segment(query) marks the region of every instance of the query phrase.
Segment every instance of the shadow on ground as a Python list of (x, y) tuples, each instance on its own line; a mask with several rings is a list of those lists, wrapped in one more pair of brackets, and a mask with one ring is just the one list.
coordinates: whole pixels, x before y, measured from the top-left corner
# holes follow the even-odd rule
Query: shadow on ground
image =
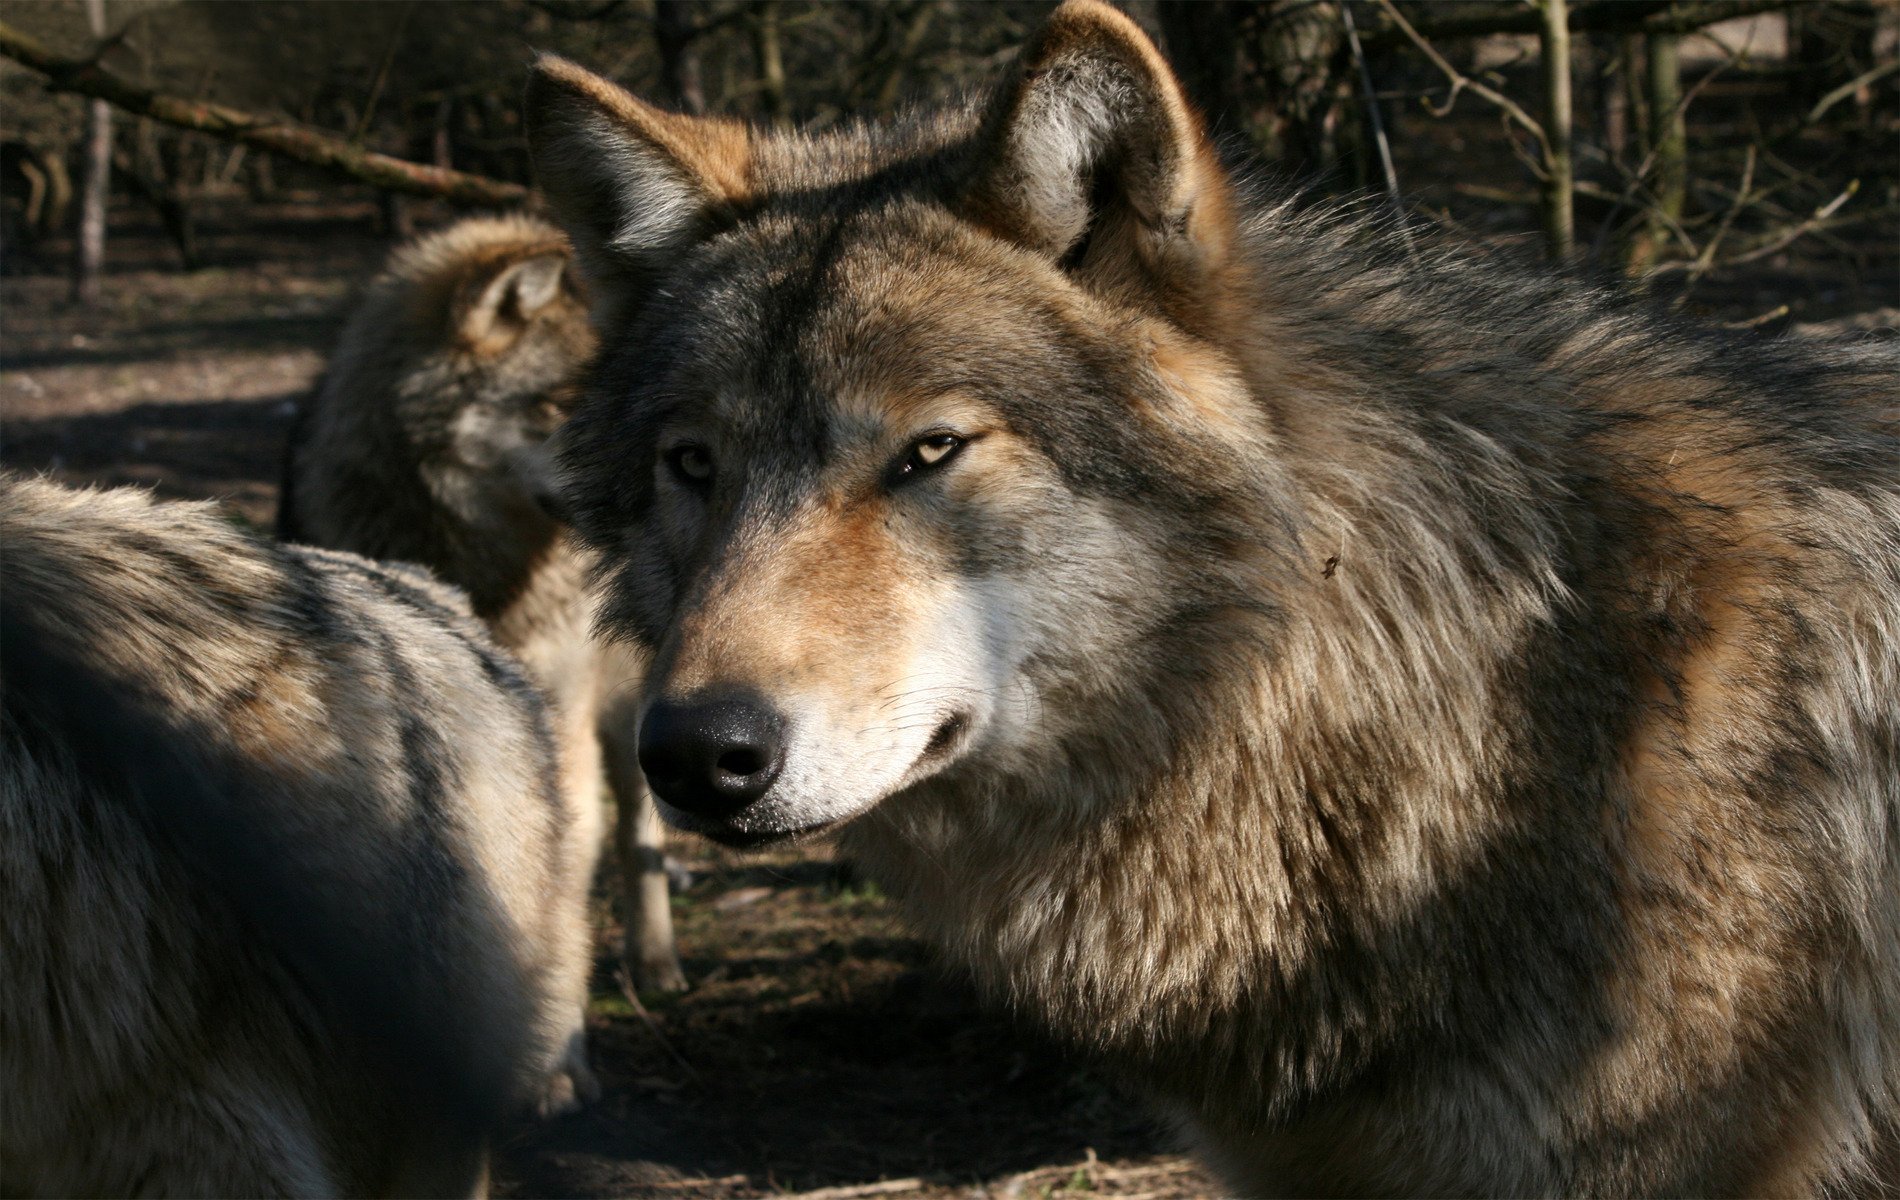
[(647, 996), (640, 1012), (622, 996), (603, 966), (594, 1007), (592, 1037), (606, 1095), (584, 1112), (520, 1130), (502, 1154), (497, 1183), (502, 1195), (756, 1194), (812, 1189), (857, 1192), (880, 1181), (908, 1181), (882, 1194), (966, 1188), (1055, 1164), (1146, 1159), (1169, 1150), (1171, 1135), (1095, 1073), (980, 1005), (968, 985), (937, 970), (925, 948), (898, 930), (883, 898), (823, 858), (756, 867), (714, 867), (676, 902), (695, 990), (679, 997)]
[(70, 482), (109, 485), (133, 484), (157, 487), (170, 495), (227, 500), (254, 521), (261, 521), (272, 507), (287, 430), (299, 396), (298, 392), (252, 400), (236, 401), (154, 401), (109, 411), (0, 422), (0, 439), (6, 463), (44, 470)]

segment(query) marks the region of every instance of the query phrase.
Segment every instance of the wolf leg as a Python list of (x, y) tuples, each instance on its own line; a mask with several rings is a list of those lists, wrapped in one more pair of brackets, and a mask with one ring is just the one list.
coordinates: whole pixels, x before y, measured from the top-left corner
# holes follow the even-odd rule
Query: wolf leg
[(602, 741), (609, 780), (616, 802), (615, 848), (622, 876), (625, 917), (623, 961), (637, 989), (680, 992), (688, 987), (676, 950), (665, 865), (663, 825), (638, 767), (633, 738), (608, 728), (616, 724), (611, 718), (602, 724)]

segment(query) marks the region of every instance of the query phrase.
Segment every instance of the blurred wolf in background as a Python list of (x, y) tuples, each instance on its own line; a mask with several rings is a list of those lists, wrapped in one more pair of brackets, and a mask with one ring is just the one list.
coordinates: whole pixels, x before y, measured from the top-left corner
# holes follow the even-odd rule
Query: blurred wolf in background
[(566, 61), (543, 59), (529, 89), (536, 168), (596, 293), (604, 350), (561, 440), (576, 523), (614, 566), (606, 615), (655, 647), (641, 731), (641, 763), (670, 820), (736, 845), (829, 829), (986, 988), (1140, 1083), (1186, 1123), (1243, 1195), (1775, 1193), (1876, 1190), (1895, 1149), (1900, 1002), (1900, 359), (1878, 347), (1770, 341), (1676, 326), (1572, 281), (1404, 249), (1353, 219), (1257, 201), (1221, 165), (1163, 58), (1129, 18), (1092, 0), (1058, 8), (993, 97), (894, 123), (791, 136), (662, 112)]
[(593, 596), (588, 579), (589, 558), (546, 507), (553, 493), (542, 443), (565, 417), (575, 379), (595, 347), (585, 305), (575, 288), (567, 241), (558, 229), (527, 216), (469, 218), (399, 249), (351, 317), (319, 392), (298, 415), (287, 454), (279, 527), (283, 538), (423, 565), (469, 591), (475, 610), (553, 699), (566, 756), (565, 792), (580, 834), (574, 850), (591, 864), (598, 852), (603, 757), (617, 804), (616, 840), (625, 886), (625, 962), (641, 988), (673, 990), (686, 986), (674, 946), (660, 822), (637, 768), (633, 703), (642, 666), (637, 650), (592, 638)]
[(239, 531), (210, 505), (158, 503), (137, 490), (82, 491), (0, 475), (0, 992), (0, 1195), (467, 1195), (485, 1192), (485, 1146), (500, 1120), (536, 1096), (581, 1042), (577, 990), (586, 987), (589, 879), (572, 871), (572, 818), (558, 793), (558, 761), (543, 699), (452, 591), (424, 574), (328, 551), (266, 545)]

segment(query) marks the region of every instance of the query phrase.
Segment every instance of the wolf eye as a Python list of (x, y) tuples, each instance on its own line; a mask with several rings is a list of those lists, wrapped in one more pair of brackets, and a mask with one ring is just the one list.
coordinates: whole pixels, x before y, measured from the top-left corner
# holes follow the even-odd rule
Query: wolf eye
[(904, 458), (897, 463), (892, 472), (893, 482), (903, 482), (916, 475), (940, 466), (952, 458), (966, 443), (965, 439), (953, 434), (938, 434), (923, 438), (911, 446)]
[(689, 487), (701, 491), (708, 486), (714, 473), (713, 461), (709, 451), (704, 446), (688, 443), (676, 447), (666, 453), (665, 462), (676, 478)]

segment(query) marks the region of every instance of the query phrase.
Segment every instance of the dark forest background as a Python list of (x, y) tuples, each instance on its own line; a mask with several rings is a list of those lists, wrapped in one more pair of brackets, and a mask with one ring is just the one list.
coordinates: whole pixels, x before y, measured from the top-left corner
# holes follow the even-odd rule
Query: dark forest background
[[(1521, 245), (1683, 294), (1797, 245), (1857, 292), (1889, 286), (1900, 204), (1900, 6), (1892, 0), (1605, 0), (1467, 3), (1364, 0), (1139, 0), (1127, 7), (1163, 41), (1224, 146), (1317, 196), (1366, 195), (1485, 247)], [(518, 104), (524, 64), (537, 48), (568, 55), (644, 95), (683, 109), (815, 127), (928, 100), (992, 81), (1049, 6), (1039, 0), (387, 0), (383, 1), (9, 0), (0, 3), (0, 115), (7, 221), (0, 252), (13, 270), (44, 259), (45, 243), (82, 223), (89, 104), (78, 92), (142, 99), (111, 123), (109, 187), (163, 221), (184, 267), (199, 265), (196, 231), (207, 202), (385, 185), (378, 217), (396, 234), (423, 218), (401, 195), (494, 207), (530, 180)], [(455, 189), (405, 164), (448, 169), (503, 186)]]

